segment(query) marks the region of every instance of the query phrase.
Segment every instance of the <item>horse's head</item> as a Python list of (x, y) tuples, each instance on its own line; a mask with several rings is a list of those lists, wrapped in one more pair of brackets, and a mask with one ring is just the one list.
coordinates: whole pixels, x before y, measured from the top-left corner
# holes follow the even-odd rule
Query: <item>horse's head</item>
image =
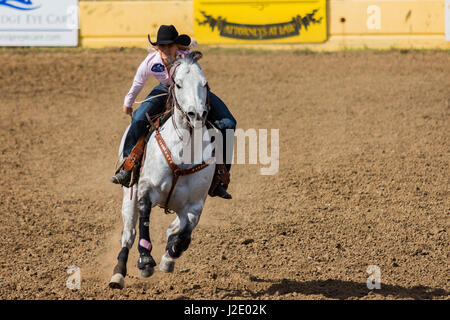
[(190, 126), (194, 128), (201, 127), (205, 125), (207, 115), (209, 106), (207, 105), (208, 87), (208, 83), (200, 65), (197, 62), (202, 56), (201, 52), (195, 51), (185, 57), (174, 62), (174, 73), (173, 77), (174, 83), (174, 89), (175, 105), (178, 110), (182, 112)]

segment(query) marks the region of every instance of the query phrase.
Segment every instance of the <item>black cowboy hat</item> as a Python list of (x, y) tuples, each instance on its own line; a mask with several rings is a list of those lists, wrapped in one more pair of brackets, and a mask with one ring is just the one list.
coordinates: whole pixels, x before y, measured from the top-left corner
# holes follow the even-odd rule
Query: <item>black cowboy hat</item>
[(173, 25), (161, 25), (157, 33), (157, 40), (156, 42), (152, 42), (150, 38), (150, 35), (148, 35), (148, 39), (151, 44), (155, 46), (155, 45), (164, 44), (170, 44), (174, 43), (179, 44), (183, 46), (189, 46), (191, 42), (191, 38), (188, 35), (184, 34), (179, 35), (177, 30), (176, 29)]

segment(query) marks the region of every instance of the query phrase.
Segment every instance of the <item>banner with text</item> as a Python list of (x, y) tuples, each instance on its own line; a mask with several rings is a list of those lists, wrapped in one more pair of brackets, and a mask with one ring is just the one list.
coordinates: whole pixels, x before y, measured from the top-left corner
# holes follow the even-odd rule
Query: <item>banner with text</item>
[(324, 42), (327, 38), (326, 0), (263, 0), (255, 1), (231, 0), (227, 1), (217, 0), (194, 0), (194, 31), (196, 39), (201, 43), (209, 44), (230, 43), (303, 43)]
[(0, 46), (78, 46), (78, 41), (79, 15), (78, 0), (0, 0)]

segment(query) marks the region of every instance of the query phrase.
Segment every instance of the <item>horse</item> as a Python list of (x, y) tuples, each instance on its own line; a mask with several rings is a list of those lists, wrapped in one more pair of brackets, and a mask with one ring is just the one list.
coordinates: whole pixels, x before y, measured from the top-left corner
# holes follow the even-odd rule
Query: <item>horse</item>
[[(159, 270), (163, 272), (173, 272), (175, 262), (190, 245), (192, 233), (199, 221), (215, 171), (215, 157), (204, 159), (212, 145), (201, 144), (201, 148), (194, 146), (193, 132), (201, 132), (203, 142), (213, 138), (208, 129), (206, 119), (209, 107), (207, 98), (209, 89), (207, 80), (198, 61), (202, 56), (201, 52), (195, 51), (185, 57), (175, 61), (171, 69), (173, 84), (170, 88), (168, 100), (171, 105), (171, 116), (161, 127), (152, 133), (146, 145), (147, 147), (137, 186), (132, 188), (123, 187), (123, 199), (122, 206), (123, 228), (121, 240), (122, 247), (109, 284), (111, 288), (123, 289), (129, 250), (133, 245), (136, 235), (136, 224), (139, 217), (139, 236), (138, 249), (140, 256), (138, 262), (139, 276), (146, 278), (153, 274), (156, 263), (151, 254), (152, 246), (149, 233), (151, 209), (156, 206), (175, 212), (176, 216), (166, 231), (166, 250), (160, 261)], [(201, 159), (201, 163), (184, 163), (183, 150), (195, 150), (197, 159)], [(123, 135), (119, 150), (122, 150), (129, 126)], [(180, 132), (187, 133), (180, 136)]]

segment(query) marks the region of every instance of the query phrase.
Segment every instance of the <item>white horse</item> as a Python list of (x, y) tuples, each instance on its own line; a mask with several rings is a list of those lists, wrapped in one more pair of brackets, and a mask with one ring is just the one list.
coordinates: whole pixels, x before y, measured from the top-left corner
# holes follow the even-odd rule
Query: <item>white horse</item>
[[(122, 215), (123, 219), (122, 246), (110, 283), (111, 288), (123, 288), (129, 250), (133, 245), (136, 234), (136, 223), (139, 216), (139, 239), (138, 248), (140, 255), (138, 266), (139, 272), (142, 277), (148, 277), (152, 275), (156, 264), (151, 254), (152, 247), (149, 232), (150, 210), (157, 205), (176, 212), (177, 216), (168, 228), (166, 234), (167, 244), (165, 253), (162, 257), (159, 266), (159, 270), (165, 272), (173, 272), (175, 261), (189, 246), (192, 232), (199, 220), (215, 172), (215, 158), (203, 159), (207, 147), (202, 143), (200, 158), (204, 161), (209, 161), (201, 167), (197, 164), (198, 171), (184, 175), (179, 176), (174, 181), (174, 173), (162, 151), (160, 144), (156, 138), (156, 130), (151, 136), (147, 144), (146, 156), (138, 183), (134, 188), (123, 188)], [(200, 130), (204, 141), (211, 139), (205, 124), (208, 110), (207, 101), (208, 89), (207, 80), (197, 60), (202, 56), (200, 52), (193, 52), (183, 59), (177, 60), (172, 68), (174, 84), (170, 91), (174, 103), (172, 115), (158, 131), (173, 158), (173, 162), (182, 170), (193, 168), (195, 164), (183, 163), (183, 150), (194, 150), (192, 132)], [(122, 150), (128, 128), (123, 136), (119, 150)], [(180, 137), (180, 132), (188, 133)]]

